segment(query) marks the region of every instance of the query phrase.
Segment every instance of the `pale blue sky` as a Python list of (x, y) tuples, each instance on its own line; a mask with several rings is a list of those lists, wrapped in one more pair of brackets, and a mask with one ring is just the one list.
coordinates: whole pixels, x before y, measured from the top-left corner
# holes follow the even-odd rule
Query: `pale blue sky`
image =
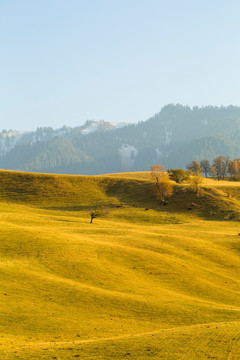
[(39, 126), (61, 127), (62, 125), (73, 126), (81, 125), (88, 119), (122, 122), (135, 122), (147, 119), (168, 103), (178, 103), (190, 105), (240, 105), (240, 2), (231, 0), (157, 0), (0, 0), (0, 129), (32, 130)]

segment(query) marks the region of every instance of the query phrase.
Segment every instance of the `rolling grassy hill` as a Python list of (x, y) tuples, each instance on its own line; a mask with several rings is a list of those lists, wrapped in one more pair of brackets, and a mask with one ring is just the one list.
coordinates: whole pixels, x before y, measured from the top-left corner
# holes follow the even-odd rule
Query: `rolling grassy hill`
[[(175, 186), (174, 193), (166, 206), (160, 206), (150, 191), (150, 184), (146, 173), (122, 174), (95, 177), (21, 173), (0, 171), (0, 309), (1, 313), (0, 332), (0, 358), (7, 359), (113, 359), (143, 360), (148, 359), (240, 359), (240, 243), (238, 218), (240, 206), (240, 186), (236, 184), (204, 180), (199, 198), (186, 186)], [(109, 207), (109, 213), (106, 217), (98, 218), (91, 225), (89, 211), (100, 206)]]

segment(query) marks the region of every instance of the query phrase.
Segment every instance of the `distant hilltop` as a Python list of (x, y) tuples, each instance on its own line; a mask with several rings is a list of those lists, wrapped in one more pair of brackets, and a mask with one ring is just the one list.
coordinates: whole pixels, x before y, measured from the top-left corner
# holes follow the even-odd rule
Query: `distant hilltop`
[(99, 121), (88, 121), (82, 126), (72, 128), (64, 126), (60, 129), (53, 129), (49, 127), (39, 128), (35, 131), (24, 132), (3, 130), (0, 134), (0, 168), (4, 169), (40, 172), (75, 174), (95, 174), (128, 171), (136, 171), (149, 170), (150, 165), (159, 163), (168, 168), (185, 168), (187, 164), (193, 160), (207, 159), (211, 161), (220, 154), (234, 158), (240, 157), (240, 107), (233, 106), (223, 107), (208, 106), (191, 108), (187, 106), (177, 105), (167, 105), (158, 113), (149, 119), (136, 124), (118, 123)]
[[(39, 128), (35, 131), (30, 131), (4, 130), (0, 134), (0, 156), (4, 155), (12, 149), (19, 143), (29, 142), (30, 141), (32, 145), (38, 141), (44, 142), (58, 136), (64, 136), (68, 132), (70, 132), (73, 128), (64, 126), (59, 129), (54, 129), (50, 127), (43, 127)], [(93, 121), (88, 120), (83, 126), (79, 127), (81, 134), (86, 135), (99, 131), (104, 131), (117, 129), (127, 125), (126, 123), (118, 123), (106, 122), (102, 120), (98, 121)]]

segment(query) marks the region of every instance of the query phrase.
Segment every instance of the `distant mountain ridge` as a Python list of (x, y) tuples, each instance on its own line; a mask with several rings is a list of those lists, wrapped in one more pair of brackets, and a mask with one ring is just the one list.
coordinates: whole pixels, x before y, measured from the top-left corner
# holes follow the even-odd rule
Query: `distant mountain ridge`
[(149, 170), (150, 164), (161, 163), (167, 168), (184, 167), (194, 159), (199, 160), (206, 158), (210, 160), (219, 155), (228, 155), (233, 158), (240, 157), (240, 107), (233, 106), (223, 107), (208, 106), (199, 108), (179, 105), (167, 105), (158, 113), (148, 120), (133, 124), (116, 124), (103, 121), (87, 121), (84, 126), (72, 128), (64, 126), (62, 129), (40, 128), (32, 132), (4, 131), (0, 132), (0, 168), (14, 170), (76, 174), (95, 174), (116, 172)]
[[(0, 156), (4, 155), (15, 147), (16, 145), (26, 143), (31, 143), (31, 145), (37, 142), (45, 142), (50, 140), (56, 137), (65, 135), (73, 129), (69, 127), (64, 126), (59, 129), (54, 129), (50, 127), (39, 128), (35, 131), (31, 131), (3, 130), (0, 134)], [(99, 131), (104, 131), (117, 129), (127, 125), (128, 124), (122, 123), (114, 123), (106, 122), (102, 120), (98, 121), (90, 121), (88, 120), (83, 126), (79, 127), (81, 134), (86, 135)]]

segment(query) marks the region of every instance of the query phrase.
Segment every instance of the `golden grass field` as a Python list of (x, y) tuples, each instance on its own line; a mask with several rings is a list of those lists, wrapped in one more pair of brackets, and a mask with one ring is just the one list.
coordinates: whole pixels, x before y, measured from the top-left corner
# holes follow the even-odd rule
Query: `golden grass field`
[[(188, 185), (175, 185), (174, 193), (166, 206), (159, 205), (150, 190), (149, 173), (118, 174), (95, 177), (21, 173), (0, 171), (0, 298), (0, 359), (25, 359), (29, 360), (56, 359), (143, 360), (147, 359), (184, 360), (210, 359), (225, 360), (240, 360), (240, 235), (240, 184), (232, 182), (219, 182), (210, 179), (203, 182), (199, 198), (190, 190)], [(90, 224), (90, 211), (102, 205), (108, 207), (109, 215), (94, 219), (94, 223)]]

